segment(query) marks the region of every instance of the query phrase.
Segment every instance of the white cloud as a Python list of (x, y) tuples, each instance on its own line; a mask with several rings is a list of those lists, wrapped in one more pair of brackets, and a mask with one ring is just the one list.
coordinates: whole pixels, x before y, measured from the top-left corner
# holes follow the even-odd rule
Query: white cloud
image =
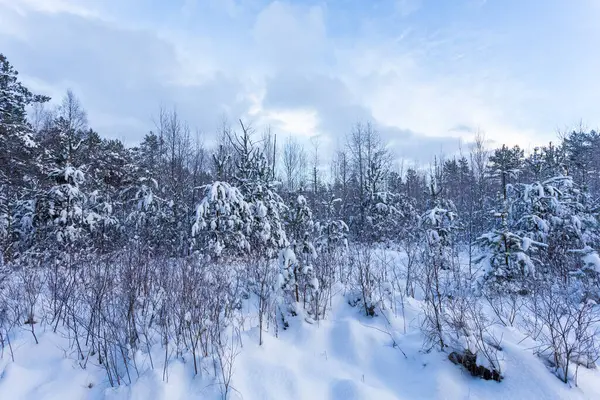
[[(206, 132), (213, 130), (225, 113), (233, 120), (249, 117), (255, 124), (268, 124), (282, 133), (308, 137), (315, 133), (342, 138), (356, 121), (372, 119), (403, 154), (424, 159), (441, 149), (455, 150), (459, 140), (469, 141), (475, 129), (484, 130), (490, 140), (526, 145), (549, 140), (554, 133), (547, 130), (551, 117), (576, 115), (583, 108), (569, 107), (558, 96), (511, 74), (510, 64), (496, 54), (498, 39), (493, 31), (453, 25), (430, 28), (412, 22), (436, 4), (418, 0), (389, 0), (398, 14), (379, 19), (356, 11), (350, 28), (339, 28), (334, 3), (248, 0), (206, 1), (190, 0), (167, 16), (157, 15), (145, 19), (115, 2), (94, 3), (63, 0), (0, 0), (0, 45), (34, 87), (54, 95), (64, 84), (74, 87), (83, 95), (92, 126), (138, 138), (151, 126), (150, 116), (160, 104), (177, 105), (181, 115)], [(585, 93), (586, 101), (598, 96), (591, 86)]]
[(4, 6), (9, 7), (21, 13), (25, 13), (28, 11), (40, 12), (53, 14), (62, 13), (67, 13), (83, 17), (97, 17), (99, 14), (98, 10), (89, 2), (84, 2), (73, 0), (0, 0), (0, 6)]
[[(454, 130), (458, 126), (468, 126), (486, 131), (489, 138), (509, 144), (527, 145), (531, 142), (545, 142), (548, 132), (537, 131), (535, 122), (524, 111), (526, 106), (541, 99), (542, 94), (503, 72), (500, 68), (488, 67), (486, 62), (474, 63), (473, 58), (486, 57), (488, 50), (484, 47), (473, 46), (473, 42), (448, 34), (440, 44), (436, 38), (426, 38), (399, 43), (390, 38), (387, 42), (374, 43), (368, 39), (357, 48), (340, 52), (340, 64), (350, 66), (339, 75), (355, 98), (360, 98), (363, 106), (369, 109), (375, 120), (384, 125), (401, 129), (406, 129), (430, 137), (460, 137), (464, 140), (471, 140), (474, 133)], [(444, 64), (437, 64), (440, 51), (448, 50), (464, 56), (444, 59)]]
[(297, 70), (310, 71), (322, 66), (322, 59), (326, 52), (328, 42), (324, 20), (323, 9), (318, 6), (307, 7), (297, 6), (287, 2), (275, 1), (267, 5), (257, 16), (252, 31), (256, 47), (256, 53), (250, 55), (267, 70), (284, 68)]
[(317, 112), (313, 110), (297, 109), (292, 110), (285, 110), (281, 111), (273, 110), (266, 110), (263, 114), (264, 121), (268, 121), (271, 126), (277, 128), (278, 131), (284, 134), (289, 134), (300, 137), (308, 138), (317, 135), (319, 132), (319, 122)]

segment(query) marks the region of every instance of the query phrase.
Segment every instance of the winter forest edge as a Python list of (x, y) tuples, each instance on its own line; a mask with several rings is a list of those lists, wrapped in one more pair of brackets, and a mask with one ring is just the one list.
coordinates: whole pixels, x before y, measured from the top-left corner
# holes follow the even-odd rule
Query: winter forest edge
[[(133, 384), (146, 369), (157, 370), (167, 382), (171, 360), (185, 359), (192, 374), (208, 376), (224, 399), (239, 395), (233, 381), (236, 359), (246, 344), (245, 330), (257, 329), (255, 340), (261, 346), (266, 335), (277, 337), (294, 323), (315, 326), (328, 318), (337, 295), (362, 318), (381, 320), (384, 327), (394, 315), (403, 317), (406, 304), (419, 304), (418, 328), (422, 339), (422, 352), (436, 352), (476, 379), (489, 380), (500, 393), (506, 376), (502, 354), (503, 340), (494, 327), (515, 328), (533, 341), (530, 350), (562, 384), (576, 391), (579, 370), (593, 370), (600, 355), (600, 133), (576, 129), (526, 154), (519, 146), (490, 149), (479, 135), (467, 154), (439, 159), (426, 169), (391, 170), (393, 155), (374, 127), (365, 121), (350, 127), (344, 147), (336, 151), (326, 174), (320, 168), (323, 156), (316, 146), (307, 150), (293, 137), (277, 142), (273, 134), (259, 133), (243, 121), (222, 127), (215, 146), (204, 147), (174, 111), (160, 110), (155, 131), (148, 133), (137, 147), (126, 147), (121, 141), (105, 139), (88, 126), (84, 108), (70, 90), (55, 109), (43, 106), (50, 98), (32, 93), (22, 85), (12, 64), (0, 53), (0, 353), (6, 363), (15, 362), (14, 340), (25, 335), (37, 345), (41, 331), (67, 337), (69, 358), (83, 370), (93, 365), (103, 370), (107, 390)], [(401, 348), (394, 332), (388, 331), (395, 348)], [(242, 311), (251, 303), (252, 317)]]

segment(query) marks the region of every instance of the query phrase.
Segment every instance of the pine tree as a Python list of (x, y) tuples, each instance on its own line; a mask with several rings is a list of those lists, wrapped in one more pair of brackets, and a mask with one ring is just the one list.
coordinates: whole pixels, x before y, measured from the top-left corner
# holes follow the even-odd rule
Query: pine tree
[(0, 264), (11, 261), (13, 257), (13, 249), (18, 239), (18, 231), (21, 224), (16, 214), (23, 212), (17, 210), (17, 205), (23, 206), (32, 198), (31, 194), (32, 186), (40, 173), (34, 156), (37, 151), (37, 146), (31, 126), (27, 120), (27, 107), (36, 103), (43, 103), (48, 101), (49, 97), (33, 94), (18, 80), (18, 73), (8, 61), (4, 55), (0, 53), (0, 252)]
[(477, 241), (483, 252), (483, 256), (479, 258), (477, 262), (487, 262), (489, 267), (485, 276), (485, 285), (494, 292), (525, 293), (526, 289), (526, 279), (535, 273), (535, 262), (529, 255), (537, 249), (537, 242), (523, 236), (522, 232), (517, 229), (516, 225), (520, 217), (515, 205), (518, 201), (520, 195), (513, 184), (522, 171), (523, 157), (523, 152), (517, 145), (511, 149), (504, 145), (500, 149), (496, 149), (490, 160), (489, 169), (493, 178), (497, 180), (498, 188), (498, 195), (497, 208), (490, 212), (496, 221), (490, 231), (481, 235)]
[(504, 144), (500, 149), (496, 149), (494, 153), (489, 160), (489, 166), (492, 177), (498, 180), (501, 199), (504, 200), (507, 198), (507, 191), (510, 184), (515, 182), (522, 169), (524, 153), (517, 145), (510, 149)]
[(290, 240), (290, 247), (294, 254), (293, 261), (289, 260), (283, 259), (284, 267), (287, 270), (285, 276), (285, 286), (293, 289), (295, 301), (299, 302), (301, 293), (305, 303), (310, 301), (307, 297), (307, 293), (316, 288), (313, 281), (313, 262), (317, 256), (316, 250), (313, 242), (314, 238), (314, 224), (312, 212), (304, 196), (299, 195), (294, 203), (289, 206), (286, 215), (286, 221), (287, 233)]
[(545, 267), (543, 273), (549, 277), (558, 277), (563, 284), (568, 285), (573, 278), (583, 279), (589, 283), (595, 284), (600, 276), (595, 265), (590, 265), (585, 259), (590, 260), (594, 258), (596, 253), (591, 246), (598, 237), (598, 222), (590, 207), (591, 203), (589, 196), (578, 188), (570, 177), (559, 175), (543, 181), (522, 186), (521, 211), (522, 215), (518, 222), (518, 226), (529, 240), (543, 243), (543, 247), (540, 252), (541, 265)]
[(373, 194), (367, 203), (366, 220), (366, 229), (362, 236), (361, 240), (372, 242), (378, 242), (391, 244), (406, 233), (410, 226), (414, 225), (417, 216), (416, 211), (411, 201), (406, 196), (386, 191), (382, 191)]
[(198, 248), (204, 253), (213, 257), (234, 256), (241, 256), (249, 253), (251, 249), (250, 237), (252, 233), (253, 211), (240, 191), (227, 183), (218, 181), (203, 188), (205, 195), (197, 208), (195, 222), (192, 229), (192, 235), (196, 238)]
[(587, 132), (581, 129), (572, 131), (563, 139), (563, 145), (569, 168), (568, 173), (579, 184), (585, 189), (590, 189), (597, 194), (600, 173), (594, 166), (598, 158), (596, 154), (597, 145), (600, 143), (600, 134), (594, 131)]
[(534, 276), (539, 260), (533, 257), (542, 243), (531, 237), (526, 236), (519, 225), (522, 223), (523, 211), (519, 209), (518, 204), (523, 195), (512, 185), (506, 189), (506, 197), (503, 203), (503, 208), (501, 212), (493, 211), (497, 224), (492, 230), (479, 236), (477, 242), (482, 251), (482, 255), (476, 262), (487, 264), (487, 270), (484, 279), (486, 288), (491, 289), (494, 294), (503, 293), (526, 293), (528, 286), (528, 279)]
[(284, 228), (284, 214), (287, 208), (283, 200), (275, 189), (277, 183), (273, 179), (273, 175), (266, 156), (262, 150), (252, 141), (251, 131), (240, 122), (243, 133), (232, 140), (232, 145), (236, 155), (236, 170), (234, 179), (250, 208), (252, 217), (251, 234), (248, 239), (250, 244), (250, 252), (259, 258), (276, 259), (279, 251), (287, 246), (288, 242)]

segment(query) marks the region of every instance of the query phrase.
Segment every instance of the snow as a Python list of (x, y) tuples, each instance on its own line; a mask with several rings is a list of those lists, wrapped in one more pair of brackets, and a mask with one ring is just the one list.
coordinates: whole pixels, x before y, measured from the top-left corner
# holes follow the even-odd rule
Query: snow
[(319, 282), (317, 278), (312, 278), (310, 282), (310, 284), (314, 290), (318, 291), (319, 289)]
[(257, 217), (263, 219), (261, 218), (265, 218), (267, 215), (267, 209), (262, 201), (257, 201), (255, 205), (256, 213)]
[(280, 263), (284, 268), (290, 265), (295, 264), (297, 263), (297, 259), (295, 254), (292, 248), (288, 247), (281, 250), (279, 255)]
[[(579, 368), (579, 387), (570, 387), (560, 382), (532, 351), (533, 341), (514, 328), (497, 327), (497, 334), (501, 335), (504, 380), (500, 383), (473, 378), (465, 371), (449, 361), (446, 354), (435, 350), (423, 352), (423, 339), (418, 326), (421, 303), (409, 298), (405, 305), (405, 319), (385, 309), (385, 316), (370, 318), (362, 316), (360, 307), (350, 307), (343, 295), (339, 294), (334, 299), (333, 308), (326, 319), (309, 325), (299, 317), (289, 319), (290, 327), (278, 335), (264, 334), (264, 345), (258, 346), (258, 327), (249, 327), (242, 335), (242, 346), (234, 364), (230, 399), (330, 399), (335, 400), (366, 399), (600, 399), (600, 372)], [(28, 332), (22, 330), (12, 341), (16, 362), (11, 362), (7, 349), (0, 360), (0, 399), (7, 399), (171, 399), (220, 399), (221, 395), (218, 383), (208, 372), (213, 368), (208, 364), (199, 376), (194, 376), (192, 362), (185, 356), (169, 363), (168, 382), (162, 380), (161, 350), (158, 345), (154, 350), (155, 370), (151, 369), (147, 360), (141, 354), (137, 357), (140, 376), (131, 384), (111, 389), (100, 366), (91, 362), (82, 370), (69, 348), (68, 338), (38, 327), (40, 344), (36, 345)], [(247, 301), (242, 308), (250, 320), (256, 317), (254, 306)], [(404, 323), (408, 331), (404, 335)]]
[(523, 238), (522, 239), (522, 249), (525, 253), (526, 252), (529, 250), (530, 246), (533, 241), (529, 238), (525, 237)]
[(583, 257), (583, 261), (589, 266), (597, 272), (600, 273), (600, 257), (597, 252), (593, 251), (591, 248), (587, 247), (584, 251), (588, 253)]

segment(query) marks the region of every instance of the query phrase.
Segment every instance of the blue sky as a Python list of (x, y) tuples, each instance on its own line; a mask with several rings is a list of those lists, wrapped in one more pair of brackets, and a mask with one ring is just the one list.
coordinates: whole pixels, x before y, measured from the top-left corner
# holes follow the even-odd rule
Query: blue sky
[(183, 118), (209, 138), (225, 118), (252, 122), (259, 129), (267, 125), (281, 135), (293, 134), (304, 140), (319, 134), (325, 147), (331, 150), (342, 143), (345, 135), (356, 121), (372, 121), (391, 143), (396, 155), (427, 163), (434, 154), (455, 152), (461, 143), (464, 151), (479, 128), (493, 144), (508, 143), (529, 147), (556, 139), (556, 132), (580, 123), (595, 129), (600, 123), (600, 50), (600, 1), (596, 0), (443, 0), (302, 0), (290, 1), (244, 0), (193, 0), (171, 1), (149, 0), (0, 0), (0, 50), (10, 59), (30, 88), (58, 99), (69, 87), (83, 100), (92, 126), (103, 134), (134, 143), (153, 127), (152, 116), (157, 114), (159, 106), (176, 107)]

